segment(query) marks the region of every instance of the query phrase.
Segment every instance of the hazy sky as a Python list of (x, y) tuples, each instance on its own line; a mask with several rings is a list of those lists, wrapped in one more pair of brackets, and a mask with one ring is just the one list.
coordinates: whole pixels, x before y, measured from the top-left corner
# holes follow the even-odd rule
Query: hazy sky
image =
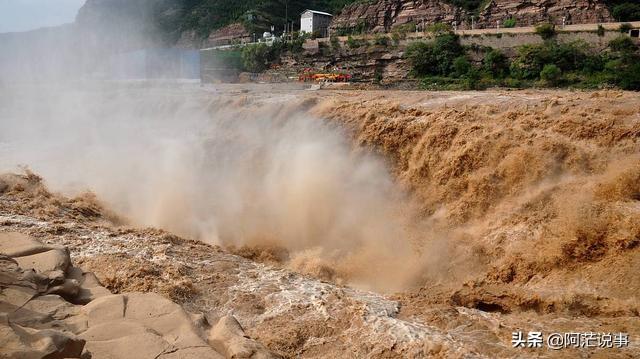
[(73, 22), (78, 9), (84, 4), (85, 0), (0, 0), (0, 33), (7, 32), (33, 30), (41, 27), (52, 26)]

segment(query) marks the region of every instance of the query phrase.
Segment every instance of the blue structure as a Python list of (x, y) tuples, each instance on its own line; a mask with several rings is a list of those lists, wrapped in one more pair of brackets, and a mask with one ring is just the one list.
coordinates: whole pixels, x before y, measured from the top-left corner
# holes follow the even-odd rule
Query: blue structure
[(108, 77), (116, 79), (200, 79), (200, 52), (197, 50), (189, 50), (170, 48), (164, 48), (162, 49), (147, 49), (124, 53), (114, 55), (109, 59), (105, 75)]

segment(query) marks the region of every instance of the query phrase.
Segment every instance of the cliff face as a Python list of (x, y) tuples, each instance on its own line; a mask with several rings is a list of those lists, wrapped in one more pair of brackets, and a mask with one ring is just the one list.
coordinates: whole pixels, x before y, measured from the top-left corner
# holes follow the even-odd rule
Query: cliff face
[(412, 22), (417, 24), (421, 24), (423, 19), (426, 24), (438, 22), (450, 22), (463, 17), (466, 15), (465, 11), (447, 3), (439, 0), (418, 1), (414, 0), (410, 1), (404, 0), (380, 0), (369, 3), (357, 3), (346, 7), (338, 16), (334, 17), (332, 27), (334, 30), (354, 28), (362, 24), (370, 31), (379, 32), (388, 32), (397, 26)]
[(562, 24), (563, 16), (568, 24), (594, 23), (614, 21), (604, 1), (596, 0), (579, 0), (575, 1), (563, 0), (532, 0), (526, 1), (504, 0), (493, 0), (484, 8), (480, 11), (478, 25), (482, 27), (492, 27), (496, 25), (496, 21), (503, 21), (510, 18), (514, 18), (519, 26), (525, 26), (534, 25), (541, 22), (550, 21), (557, 24)]
[(514, 18), (518, 26), (526, 26), (548, 21), (560, 24), (565, 16), (567, 23), (594, 23), (614, 20), (602, 0), (579, 0), (575, 1), (561, 0), (531, 0), (527, 1), (505, 0), (493, 0), (483, 7), (476, 15), (441, 0), (379, 0), (371, 3), (359, 3), (346, 7), (342, 13), (334, 18), (332, 29), (336, 31), (353, 28), (364, 25), (369, 31), (380, 32), (387, 32), (400, 25), (412, 22), (419, 26), (438, 22), (449, 23), (456, 21), (460, 29), (471, 29), (472, 17), (476, 28), (495, 27), (498, 20), (502, 23), (507, 19)]

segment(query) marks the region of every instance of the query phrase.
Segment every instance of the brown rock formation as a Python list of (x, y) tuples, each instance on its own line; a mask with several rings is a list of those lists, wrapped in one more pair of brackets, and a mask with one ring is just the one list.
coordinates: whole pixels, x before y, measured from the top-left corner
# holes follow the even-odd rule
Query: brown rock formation
[(517, 26), (529, 26), (548, 21), (557, 24), (562, 24), (562, 19), (565, 18), (567, 24), (593, 23), (614, 21), (603, 1), (597, 0), (580, 0), (576, 1), (560, 0), (535, 0), (525, 1), (503, 0), (492, 0), (480, 13), (478, 19), (478, 27), (491, 27), (496, 26), (496, 21), (503, 21), (510, 18), (516, 19)]
[(375, 2), (359, 2), (345, 8), (341, 14), (335, 17), (331, 28), (334, 30), (354, 28), (363, 23), (368, 30), (375, 32), (388, 32), (397, 26), (409, 23), (420, 25), (424, 22), (426, 24), (441, 22), (449, 23), (464, 16), (464, 11), (443, 1), (437, 0), (418, 1), (394, 0), (380, 0)]
[(576, 1), (560, 0), (532, 0), (526, 1), (504, 0), (493, 0), (480, 10), (479, 15), (475, 15), (441, 0), (380, 0), (370, 3), (357, 3), (345, 8), (341, 14), (335, 17), (332, 26), (332, 30), (349, 29), (364, 25), (367, 30), (375, 32), (389, 32), (396, 26), (412, 22), (420, 28), (424, 22), (425, 26), (438, 22), (449, 23), (456, 21), (460, 29), (471, 29), (473, 16), (476, 28), (484, 28), (496, 26), (497, 21), (503, 22), (510, 18), (515, 18), (518, 26), (527, 26), (548, 21), (561, 24), (564, 16), (568, 24), (608, 22), (613, 20), (604, 2), (600, 0), (580, 0)]
[[(137, 358), (217, 358), (232, 357), (277, 358), (262, 345), (246, 336), (243, 330), (233, 317), (226, 317), (220, 320), (210, 335), (211, 339), (223, 354), (208, 344), (207, 332), (211, 328), (204, 316), (189, 314), (179, 305), (155, 293), (129, 293), (113, 295), (101, 285), (95, 276), (71, 265), (68, 250), (42, 244), (27, 236), (12, 232), (0, 234), (0, 254), (0, 273), (0, 358), (130, 358), (134, 352)], [(235, 327), (225, 323), (236, 323)], [(86, 304), (81, 306), (73, 303)]]
[(211, 33), (208, 38), (207, 42), (210, 46), (214, 46), (227, 45), (239, 42), (249, 41), (251, 40), (251, 36), (243, 24), (239, 23), (234, 23), (219, 29)]

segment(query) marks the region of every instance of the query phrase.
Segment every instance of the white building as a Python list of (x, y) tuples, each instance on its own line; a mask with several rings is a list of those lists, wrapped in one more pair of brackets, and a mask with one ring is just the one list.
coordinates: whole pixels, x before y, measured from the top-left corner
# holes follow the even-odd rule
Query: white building
[(316, 33), (323, 37), (329, 37), (329, 27), (331, 23), (333, 15), (329, 14), (329, 13), (311, 10), (305, 10), (301, 15), (301, 26), (300, 31), (304, 33)]

